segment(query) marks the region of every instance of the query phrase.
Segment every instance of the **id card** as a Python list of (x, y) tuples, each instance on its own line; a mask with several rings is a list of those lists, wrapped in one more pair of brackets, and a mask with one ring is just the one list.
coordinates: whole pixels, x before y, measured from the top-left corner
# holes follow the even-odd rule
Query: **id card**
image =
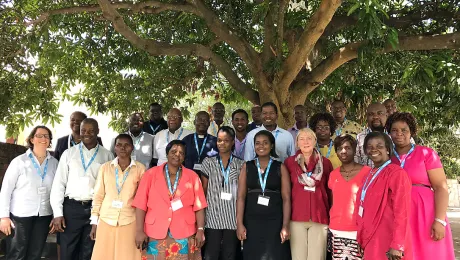
[(119, 200), (113, 200), (112, 203), (112, 207), (114, 208), (121, 209), (123, 206), (123, 201)]
[(315, 186), (311, 187), (307, 186), (304, 186), (304, 191), (315, 192), (316, 188)]
[(37, 191), (38, 195), (42, 195), (46, 194), (47, 190), (47, 188), (45, 187), (38, 187)]
[(361, 218), (363, 215), (363, 206), (359, 206), (358, 216), (359, 215)]
[(202, 169), (202, 165), (200, 164), (195, 164), (194, 163), (193, 170), (201, 171)]
[(231, 200), (232, 198), (232, 193), (221, 192), (221, 199), (224, 200)]
[(258, 200), (258, 202), (257, 202), (259, 205), (268, 206), (270, 198), (267, 196), (265, 196), (259, 195)]
[(173, 211), (175, 211), (180, 209), (184, 206), (183, 205), (179, 197), (178, 199), (176, 199), (172, 201), (171, 202), (171, 207)]

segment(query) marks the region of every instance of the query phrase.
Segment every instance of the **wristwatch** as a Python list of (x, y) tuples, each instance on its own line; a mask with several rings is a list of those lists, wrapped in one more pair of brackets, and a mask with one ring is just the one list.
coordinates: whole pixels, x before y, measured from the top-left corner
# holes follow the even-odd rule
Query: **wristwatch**
[(200, 230), (204, 231), (206, 229), (203, 227), (198, 227), (198, 230)]
[(438, 218), (435, 218), (435, 222), (436, 221), (445, 227), (447, 226), (447, 222), (442, 220)]

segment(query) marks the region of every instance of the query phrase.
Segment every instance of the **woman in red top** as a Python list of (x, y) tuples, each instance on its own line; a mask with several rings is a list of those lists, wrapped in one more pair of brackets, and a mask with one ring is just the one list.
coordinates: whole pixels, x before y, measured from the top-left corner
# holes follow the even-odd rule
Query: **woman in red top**
[(330, 213), (330, 220), (329, 229), (331, 233), (331, 246), (330, 250), (332, 254), (332, 259), (343, 260), (362, 260), (362, 253), (357, 240), (357, 228), (356, 219), (358, 206), (357, 201), (357, 193), (362, 184), (363, 177), (369, 175), (370, 167), (361, 165), (353, 161), (356, 150), (357, 141), (350, 135), (346, 134), (336, 138), (334, 142), (334, 147), (342, 166), (331, 172), (328, 183), (328, 187), (332, 192), (333, 201)]
[(366, 154), (374, 164), (374, 168), (370, 172), (364, 179), (364, 183), (358, 194), (359, 203), (357, 220), (358, 226), (358, 231), (357, 238), (358, 242), (364, 250), (364, 259), (381, 260), (413, 260), (411, 245), (411, 235), (409, 221), (411, 205), (411, 182), (407, 174), (399, 165), (391, 164), (392, 147), (393, 147), (392, 141), (387, 134), (380, 132), (371, 132), (366, 137), (364, 141), (364, 147)]
[(300, 129), (297, 135), (297, 145), (300, 150), (293, 156), (289, 157), (285, 160), (285, 164), (290, 174), (292, 186), (292, 211), (290, 228), (291, 232), (291, 251), (293, 260), (312, 260), (325, 259), (326, 255), (327, 237), (327, 227), (329, 220), (328, 214), (330, 206), (327, 185), (329, 175), (333, 168), (331, 162), (326, 158), (321, 156), (320, 152), (314, 148), (317, 142), (315, 133), (309, 128)]

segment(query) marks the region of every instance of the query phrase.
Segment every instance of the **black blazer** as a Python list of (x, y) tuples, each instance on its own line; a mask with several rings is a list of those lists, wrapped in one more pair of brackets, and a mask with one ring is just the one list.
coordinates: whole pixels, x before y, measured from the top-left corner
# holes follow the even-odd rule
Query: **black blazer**
[[(58, 160), (60, 160), (61, 155), (62, 157), (63, 152), (69, 148), (68, 143), (68, 141), (69, 135), (68, 135), (58, 139), (54, 153), (54, 157)], [(103, 146), (102, 141), (100, 137), (97, 137), (98, 143), (102, 146)], [(72, 147), (73, 146), (71, 142), (70, 147)]]

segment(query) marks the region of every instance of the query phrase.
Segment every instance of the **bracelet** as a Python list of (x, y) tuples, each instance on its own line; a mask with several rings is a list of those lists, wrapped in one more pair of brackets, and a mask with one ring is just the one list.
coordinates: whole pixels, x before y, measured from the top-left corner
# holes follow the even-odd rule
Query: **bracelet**
[(442, 220), (438, 218), (435, 218), (435, 222), (436, 221), (445, 227), (447, 226), (447, 222)]
[(198, 227), (198, 230), (200, 230), (204, 231), (204, 227)]

